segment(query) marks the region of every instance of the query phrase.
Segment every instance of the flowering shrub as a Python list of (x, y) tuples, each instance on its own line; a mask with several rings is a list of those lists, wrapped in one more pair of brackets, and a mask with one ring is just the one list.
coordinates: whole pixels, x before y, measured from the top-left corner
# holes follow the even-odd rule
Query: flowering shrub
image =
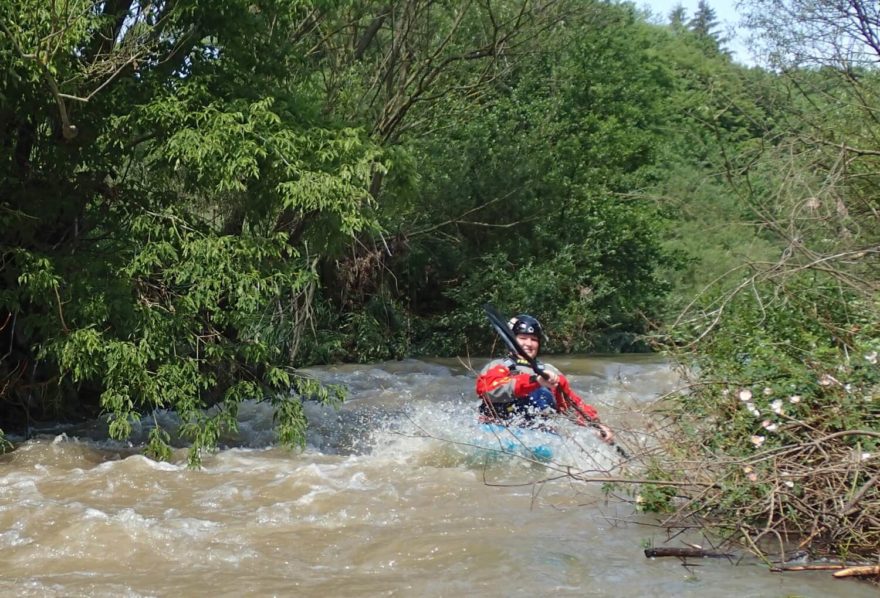
[(732, 297), (720, 325), (704, 336), (697, 353), (681, 355), (691, 374), (690, 392), (678, 396), (674, 432), (664, 442), (665, 454), (650, 464), (659, 479), (676, 479), (682, 462), (688, 462), (686, 477), (696, 484), (675, 516), (684, 519), (695, 515), (723, 532), (727, 538), (746, 539), (749, 547), (760, 552), (792, 540), (820, 552), (850, 557), (856, 554), (870, 555), (880, 543), (880, 500), (875, 490), (880, 474), (880, 434), (877, 423), (880, 416), (880, 367), (877, 363), (878, 319), (871, 306), (850, 295), (844, 303), (830, 301), (815, 281), (808, 287), (791, 285), (781, 301), (774, 302), (755, 294)]

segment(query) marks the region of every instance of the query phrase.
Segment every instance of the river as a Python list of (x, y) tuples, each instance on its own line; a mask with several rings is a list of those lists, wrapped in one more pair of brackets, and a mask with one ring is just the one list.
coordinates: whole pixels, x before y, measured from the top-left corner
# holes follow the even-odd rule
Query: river
[[(605, 496), (599, 484), (578, 482), (565, 475), (565, 466), (588, 472), (616, 471), (620, 460), (587, 429), (566, 428), (551, 464), (541, 464), (514, 457), (499, 458), (474, 448), (473, 375), (461, 361), (404, 361), (391, 363), (314, 368), (311, 373), (325, 381), (346, 385), (350, 397), (338, 411), (307, 402), (307, 412), (312, 425), (305, 451), (290, 451), (274, 446), (268, 407), (248, 402), (242, 409), (240, 435), (194, 470), (187, 468), (183, 448), (166, 464), (139, 455), (139, 446), (109, 442), (95, 429), (45, 430), (0, 459), (0, 594), (7, 596), (734, 596), (877, 596), (876, 589), (858, 582), (834, 580), (828, 572), (772, 573), (756, 561), (645, 559), (643, 550), (647, 544), (681, 546), (700, 537), (669, 537), (655, 516), (638, 513), (630, 502)], [(642, 408), (675, 385), (675, 376), (661, 360), (650, 356), (570, 357), (550, 360), (570, 374), (571, 383), (619, 433), (621, 444), (637, 444), (644, 422), (638, 414)]]

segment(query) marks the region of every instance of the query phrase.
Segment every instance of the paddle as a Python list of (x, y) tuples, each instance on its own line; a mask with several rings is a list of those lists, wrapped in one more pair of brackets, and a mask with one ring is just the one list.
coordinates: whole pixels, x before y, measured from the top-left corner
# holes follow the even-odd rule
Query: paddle
[[(537, 360), (529, 356), (520, 345), (512, 331), (507, 324), (508, 320), (495, 310), (491, 304), (486, 303), (483, 308), (492, 326), (512, 354), (520, 356), (527, 361), (532, 369), (545, 380), (549, 380), (549, 375), (543, 369), (538, 366)], [(598, 424), (577, 405), (563, 389), (559, 388), (567, 403), (573, 407), (591, 426), (598, 428)], [(622, 457), (628, 459), (629, 455), (624, 449), (612, 441), (611, 444)]]

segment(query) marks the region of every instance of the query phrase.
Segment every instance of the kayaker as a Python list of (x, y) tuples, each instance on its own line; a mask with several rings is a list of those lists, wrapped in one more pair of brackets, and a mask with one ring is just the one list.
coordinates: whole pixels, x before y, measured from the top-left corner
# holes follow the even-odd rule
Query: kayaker
[(537, 319), (526, 314), (513, 317), (508, 324), (523, 351), (548, 375), (548, 380), (539, 375), (523, 357), (511, 354), (504, 358), (491, 361), (482, 369), (476, 383), (476, 392), (481, 399), (480, 412), (481, 421), (495, 423), (509, 423), (516, 420), (529, 427), (542, 427), (548, 415), (559, 413), (572, 416), (581, 425), (589, 425), (597, 428), (602, 440), (609, 444), (613, 443), (613, 433), (607, 426), (601, 423), (596, 409), (582, 400), (571, 388), (565, 376), (555, 366), (537, 361), (544, 330)]

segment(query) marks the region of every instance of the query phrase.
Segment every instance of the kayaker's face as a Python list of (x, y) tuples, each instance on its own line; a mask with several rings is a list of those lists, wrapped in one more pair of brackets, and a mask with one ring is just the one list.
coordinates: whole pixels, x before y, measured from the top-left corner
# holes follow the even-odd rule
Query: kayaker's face
[(529, 357), (533, 359), (537, 357), (540, 346), (540, 341), (537, 336), (528, 334), (517, 334), (516, 338), (520, 346), (526, 354)]

